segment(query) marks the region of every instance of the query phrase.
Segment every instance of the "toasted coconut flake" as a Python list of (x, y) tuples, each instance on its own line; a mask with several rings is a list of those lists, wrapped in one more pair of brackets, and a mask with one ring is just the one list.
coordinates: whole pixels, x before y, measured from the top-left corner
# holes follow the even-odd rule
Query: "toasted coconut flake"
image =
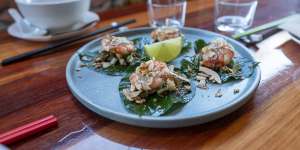
[(166, 81), (167, 85), (167, 89), (171, 91), (175, 91), (177, 88), (176, 89), (176, 85), (174, 81), (174, 80), (167, 79), (167, 83)]
[(115, 58), (113, 58), (110, 62), (111, 66), (112, 65), (116, 64), (118, 60)]
[(198, 73), (197, 76), (201, 76), (207, 78), (210, 76), (204, 73)]
[(204, 73), (210, 76), (209, 79), (210, 80), (214, 81), (220, 84), (222, 83), (221, 79), (217, 72), (214, 71), (208, 68), (201, 66), (199, 67), (199, 71)]
[(222, 97), (224, 95), (221, 93), (221, 89), (217, 89), (219, 90), (215, 93), (215, 97)]
[(141, 104), (147, 101), (143, 98), (141, 98), (134, 101), (137, 102), (135, 103)]
[(200, 81), (201, 80), (207, 80), (207, 77), (201, 76), (196, 76), (196, 80)]
[(240, 89), (234, 89), (234, 94), (236, 94), (240, 92)]
[(119, 61), (121, 65), (126, 65), (126, 63), (124, 59), (123, 58), (119, 58)]
[(184, 89), (188, 91), (191, 90), (191, 85), (184, 85)]
[(172, 72), (168, 72), (172, 75), (174, 75), (174, 77), (175, 77), (186, 82), (190, 82), (190, 80), (186, 78), (176, 74), (177, 73)]
[(84, 63), (80, 63), (79, 67), (82, 68), (88, 66)]
[(201, 88), (202, 89), (207, 89), (208, 88), (207, 85), (207, 81), (205, 80), (199, 80), (198, 83), (197, 87)]
[(154, 41), (162, 41), (170, 39), (175, 38), (182, 36), (181, 32), (180, 32), (179, 28), (175, 27), (166, 26), (158, 28), (151, 33), (151, 36)]
[(111, 66), (112, 64), (108, 62), (102, 62), (102, 66), (103, 68), (107, 68)]

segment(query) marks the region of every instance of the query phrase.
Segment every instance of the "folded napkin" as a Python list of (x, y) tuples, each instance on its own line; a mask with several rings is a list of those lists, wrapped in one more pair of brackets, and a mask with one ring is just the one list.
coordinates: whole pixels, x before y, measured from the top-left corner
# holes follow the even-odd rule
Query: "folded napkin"
[(279, 28), (288, 32), (300, 39), (300, 14), (296, 15), (290, 19), (285, 23), (282, 24), (278, 26)]

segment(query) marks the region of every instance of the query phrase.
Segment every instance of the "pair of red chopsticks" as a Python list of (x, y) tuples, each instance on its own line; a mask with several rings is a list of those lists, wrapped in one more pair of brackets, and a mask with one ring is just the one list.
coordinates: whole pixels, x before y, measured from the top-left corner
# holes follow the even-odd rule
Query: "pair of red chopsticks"
[(10, 144), (14, 142), (18, 141), (34, 134), (40, 132), (44, 130), (52, 127), (57, 126), (57, 118), (52, 115), (39, 120), (38, 120), (22, 126), (14, 129), (2, 134), (0, 134), (0, 144)]

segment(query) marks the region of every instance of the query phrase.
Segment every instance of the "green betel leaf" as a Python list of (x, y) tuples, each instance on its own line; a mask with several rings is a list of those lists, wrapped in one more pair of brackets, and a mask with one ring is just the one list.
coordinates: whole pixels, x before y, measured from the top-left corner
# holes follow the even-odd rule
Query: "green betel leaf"
[(227, 67), (231, 70), (230, 71), (222, 69), (219, 70), (218, 73), (220, 76), (223, 83), (232, 81), (236, 80), (240, 80), (251, 77), (251, 76), (254, 72), (256, 67), (259, 63), (245, 58), (238, 58), (234, 60), (233, 59), (229, 66)]
[(190, 78), (194, 79), (198, 72), (199, 68), (199, 63), (201, 59), (202, 58), (198, 55), (194, 55), (196, 56), (190, 57), (189, 61), (188, 59), (184, 59), (181, 61), (180, 72), (184, 74)]
[(196, 54), (199, 54), (197, 53), (201, 52), (202, 48), (208, 45), (203, 39), (199, 39), (195, 41), (195, 44), (194, 49)]
[(123, 89), (125, 89), (130, 88), (130, 84), (128, 75), (121, 80), (121, 81), (119, 85), (119, 90), (121, 99), (122, 99), (126, 109), (130, 112), (134, 113), (140, 116), (158, 116), (165, 115), (174, 111), (174, 110), (179, 108), (190, 101), (194, 97), (195, 93), (196, 87), (193, 83), (192, 85), (191, 92), (183, 94), (182, 92), (178, 92), (182, 94), (176, 95), (174, 91), (173, 93), (168, 93), (168, 95), (162, 96), (159, 95), (155, 93), (151, 95), (146, 98), (146, 102), (142, 104), (138, 104), (134, 102), (128, 100), (123, 94)]

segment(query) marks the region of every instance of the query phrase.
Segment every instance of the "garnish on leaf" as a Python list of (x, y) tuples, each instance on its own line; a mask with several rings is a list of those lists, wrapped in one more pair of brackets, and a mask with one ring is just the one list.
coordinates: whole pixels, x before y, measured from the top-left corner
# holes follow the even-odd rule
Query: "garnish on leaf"
[(199, 63), (201, 59), (202, 58), (198, 55), (195, 56), (191, 57), (190, 60), (185, 59), (184, 58), (181, 62), (180, 72), (186, 75), (187, 77), (195, 79), (196, 76), (199, 71)]
[(189, 51), (192, 47), (192, 42), (191, 42), (184, 40), (184, 44), (181, 51), (181, 55), (186, 53), (189, 52)]
[(203, 39), (199, 39), (195, 41), (195, 44), (194, 49), (196, 54), (201, 53), (199, 52), (203, 49), (202, 48), (208, 45)]

